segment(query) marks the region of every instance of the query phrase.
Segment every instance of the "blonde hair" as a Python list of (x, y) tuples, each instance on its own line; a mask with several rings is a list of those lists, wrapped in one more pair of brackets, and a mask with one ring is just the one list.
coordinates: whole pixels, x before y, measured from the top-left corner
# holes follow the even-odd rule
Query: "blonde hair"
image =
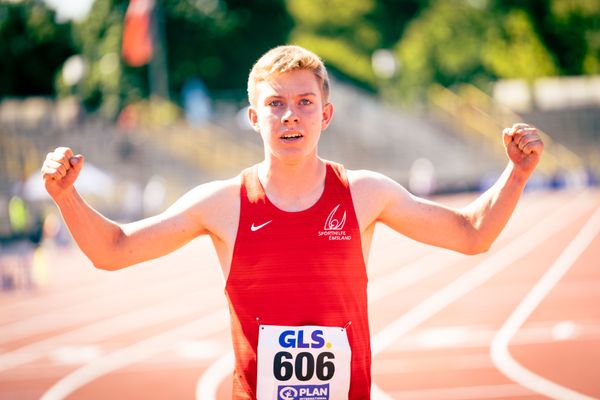
[(293, 45), (284, 45), (273, 48), (264, 54), (254, 65), (249, 75), (247, 90), (250, 104), (254, 105), (256, 100), (256, 87), (257, 83), (264, 81), (275, 75), (296, 70), (308, 70), (314, 73), (321, 88), (321, 92), (324, 104), (328, 102), (330, 88), (328, 74), (324, 64), (320, 58), (312, 52), (299, 46)]

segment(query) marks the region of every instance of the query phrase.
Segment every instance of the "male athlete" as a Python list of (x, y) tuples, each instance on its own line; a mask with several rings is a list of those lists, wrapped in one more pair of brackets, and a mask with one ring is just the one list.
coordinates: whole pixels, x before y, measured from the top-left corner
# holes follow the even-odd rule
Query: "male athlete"
[(120, 224), (105, 218), (86, 204), (73, 185), (84, 164), (84, 157), (62, 147), (49, 154), (42, 168), (46, 189), (58, 206), (77, 244), (98, 269), (115, 270), (165, 255), (201, 235), (209, 235), (214, 243), (226, 282), (225, 290), (230, 309), (235, 359), (233, 399), (286, 399), (291, 398), (370, 399), (371, 361), (366, 292), (367, 282), (366, 263), (376, 222), (384, 223), (402, 234), (421, 242), (469, 254), (476, 254), (487, 250), (506, 224), (543, 151), (543, 144), (536, 129), (524, 124), (517, 124), (503, 131), (503, 140), (509, 162), (505, 170), (493, 187), (463, 209), (450, 208), (414, 196), (393, 180), (375, 172), (345, 170), (341, 165), (318, 158), (319, 137), (329, 124), (333, 114), (333, 105), (328, 102), (329, 84), (326, 68), (315, 54), (296, 46), (282, 46), (270, 50), (257, 61), (250, 74), (248, 85), (250, 122), (264, 142), (264, 160), (231, 179), (202, 184), (184, 195), (163, 213), (137, 222)]

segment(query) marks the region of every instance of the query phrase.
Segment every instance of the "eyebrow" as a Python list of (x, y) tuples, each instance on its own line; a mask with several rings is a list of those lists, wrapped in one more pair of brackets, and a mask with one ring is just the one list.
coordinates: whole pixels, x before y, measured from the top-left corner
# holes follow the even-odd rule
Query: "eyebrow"
[[(303, 93), (296, 95), (293, 96), (295, 97), (301, 97), (318, 96), (313, 92), (305, 92), (307, 93)], [(266, 98), (282, 98), (286, 96), (275, 94), (270, 95), (266, 96)]]
[(315, 93), (311, 92), (305, 92), (307, 93), (303, 93), (297, 96), (299, 97), (316, 96), (318, 96)]

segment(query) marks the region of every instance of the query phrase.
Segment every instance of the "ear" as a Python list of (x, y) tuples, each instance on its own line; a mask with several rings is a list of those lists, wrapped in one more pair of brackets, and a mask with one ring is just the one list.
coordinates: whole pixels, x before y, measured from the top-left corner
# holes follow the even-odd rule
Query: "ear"
[(253, 106), (249, 106), (251, 107), (248, 107), (248, 117), (251, 125), (256, 132), (259, 132), (258, 115), (256, 110)]
[(321, 130), (323, 131), (327, 128), (331, 121), (333, 116), (333, 104), (331, 103), (327, 103), (323, 106), (322, 115), (322, 120), (321, 124), (322, 124)]

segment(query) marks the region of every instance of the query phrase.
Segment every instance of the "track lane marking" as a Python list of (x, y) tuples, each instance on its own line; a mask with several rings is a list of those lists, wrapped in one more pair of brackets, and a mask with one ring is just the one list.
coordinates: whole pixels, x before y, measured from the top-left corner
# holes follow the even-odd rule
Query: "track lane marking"
[(449, 267), (459, 261), (461, 257), (460, 254), (447, 250), (435, 248), (432, 252), (417, 259), (388, 274), (377, 279), (368, 285), (367, 291), (369, 304), (374, 303), (391, 294), (415, 284)]
[[(193, 241), (185, 247), (160, 260), (150, 260), (133, 268), (129, 268), (114, 272), (98, 271), (93, 268), (80, 250), (74, 247), (66, 255), (60, 252), (54, 254), (58, 259), (55, 273), (60, 277), (60, 282), (46, 288), (43, 292), (50, 291), (42, 296), (36, 294), (32, 297), (20, 299), (10, 304), (0, 306), (6, 312), (0, 313), (0, 332), (2, 328), (23, 319), (23, 315), (28, 315), (27, 318), (42, 317), (46, 314), (60, 312), (59, 309), (70, 307), (74, 304), (79, 304), (92, 298), (99, 297), (108, 292), (112, 294), (131, 292), (133, 288), (138, 287), (142, 288), (158, 282), (162, 283), (171, 282), (186, 275), (188, 283), (192, 274), (195, 281), (204, 282), (207, 278), (214, 279), (220, 276), (217, 258), (209, 238), (202, 237)], [(185, 261), (172, 268), (164, 268), (161, 263), (176, 263), (180, 260), (193, 259), (193, 253), (200, 251), (205, 255), (203, 259), (205, 265), (211, 268), (198, 269), (193, 263)], [(61, 260), (65, 257), (76, 258), (64, 266)], [(0, 333), (0, 342), (5, 337)], [(82, 282), (76, 282), (84, 278)]]
[(590, 197), (588, 193), (584, 193), (572, 201), (564, 205), (528, 230), (524, 232), (465, 273), (461, 275), (446, 286), (434, 293), (425, 300), (389, 324), (372, 338), (372, 352), (374, 356), (378, 354), (400, 337), (472, 290), (486, 282), (494, 276), (533, 250), (550, 237), (563, 229), (572, 220), (564, 218), (564, 214), (567, 210), (572, 215), (573, 210), (580, 210)]
[[(107, 291), (99, 297), (89, 298), (68, 306), (45, 312), (41, 315), (31, 316), (15, 322), (0, 326), (0, 344), (8, 343), (15, 340), (38, 334), (45, 331), (52, 331), (71, 328), (75, 325), (93, 323), (101, 318), (107, 318), (114, 314), (124, 303), (124, 298), (133, 299), (126, 303), (131, 307), (145, 308), (149, 298), (156, 298), (156, 292), (162, 293), (159, 301), (166, 301), (184, 292), (197, 293), (198, 290), (205, 291), (213, 287), (209, 285), (194, 288), (195, 282), (188, 276), (183, 276), (179, 274), (171, 276), (166, 280), (159, 279), (150, 281), (141, 286), (136, 286), (132, 289), (132, 283), (125, 284), (115, 290)], [(59, 314), (60, 318), (55, 317)]]
[(600, 232), (600, 207), (588, 221), (537, 283), (516, 308), (498, 332), (492, 342), (490, 354), (494, 363), (500, 371), (509, 378), (535, 392), (551, 397), (566, 399), (591, 399), (593, 398), (570, 389), (550, 380), (546, 379), (526, 368), (512, 357), (508, 349), (509, 343), (511, 339), (549, 293), (558, 283)]
[[(419, 244), (420, 247), (427, 248), (429, 251), (420, 255), (420, 257), (405, 264), (401, 268), (391, 272), (387, 272), (384, 276), (377, 277), (374, 281), (369, 283), (368, 289), (369, 303), (377, 301), (396, 291), (398, 291), (410, 286), (442, 270), (452, 264), (457, 263), (465, 258), (465, 255), (449, 250)], [(525, 209), (520, 211), (535, 221), (541, 216), (546, 215), (549, 210), (554, 210), (556, 207), (552, 202), (546, 202), (551, 204), (545, 207), (535, 207), (529, 203)], [(497, 247), (500, 248), (510, 241), (508, 237), (508, 232), (504, 231), (497, 243)], [(398, 235), (396, 232), (384, 226), (384, 228), (393, 234)]]
[(108, 354), (68, 374), (57, 382), (42, 395), (41, 400), (61, 400), (85, 385), (106, 374), (172, 348), (181, 341), (192, 338), (198, 338), (198, 332), (202, 332), (201, 337), (206, 337), (211, 334), (215, 334), (226, 329), (228, 325), (228, 313), (225, 307), (206, 316), (148, 338), (129, 346)]
[[(529, 229), (521, 234), (472, 268), (398, 318), (374, 335), (371, 341), (372, 355), (374, 357), (392, 344), (399, 338), (477, 287), (483, 284), (516, 261), (535, 249), (539, 245), (571, 223), (574, 209), (580, 212), (584, 205), (595, 198), (588, 192), (584, 192), (575, 199), (563, 205)], [(377, 388), (377, 400), (392, 399), (378, 388), (373, 378), (373, 387)], [(564, 218), (565, 213), (569, 213), (571, 218)]]
[[(199, 313), (198, 306), (193, 300), (197, 300), (197, 294), (191, 293), (181, 298), (177, 298), (167, 303), (155, 304), (94, 323), (60, 334), (43, 339), (4, 353), (0, 355), (0, 372), (29, 363), (46, 356), (54, 349), (59, 346), (78, 345), (85, 343), (92, 344), (125, 333), (161, 322), (167, 318), (172, 319)], [(199, 310), (205, 313), (206, 310)]]
[(471, 400), (494, 399), (503, 399), (521, 397), (531, 397), (532, 393), (521, 386), (517, 384), (505, 384), (501, 385), (492, 385), (470, 386), (441, 388), (405, 391), (398, 391), (391, 393), (394, 399), (399, 400), (407, 399), (408, 400), (437, 400), (441, 399), (450, 400)]
[[(188, 266), (161, 273), (157, 267), (151, 264), (154, 260), (148, 261), (148, 265), (141, 269), (122, 270), (114, 274), (108, 274), (104, 271), (99, 271), (88, 265), (90, 263), (77, 248), (73, 247), (65, 254), (54, 255), (54, 259), (71, 258), (77, 258), (77, 262), (72, 261), (69, 263), (79, 265), (67, 267), (60, 265), (53, 273), (60, 276), (61, 282), (47, 289), (50, 293), (40, 294), (25, 298), (2, 307), (7, 311), (0, 316), (0, 329), (19, 320), (23, 319), (22, 315), (34, 309), (35, 314), (29, 316), (29, 318), (39, 317), (52, 312), (56, 312), (57, 308), (65, 308), (82, 301), (108, 292), (112, 293), (116, 290), (124, 292), (131, 289), (132, 281), (141, 286), (157, 281), (165, 282), (194, 270)], [(10, 319), (11, 315), (19, 315), (18, 319)], [(64, 274), (66, 282), (62, 282)], [(79, 278), (72, 278), (72, 274)], [(52, 253), (52, 249), (47, 250)]]
[(217, 399), (218, 389), (222, 381), (234, 371), (235, 360), (233, 351), (229, 351), (229, 352), (210, 365), (201, 376), (197, 383), (195, 393), (195, 399), (200, 400)]

